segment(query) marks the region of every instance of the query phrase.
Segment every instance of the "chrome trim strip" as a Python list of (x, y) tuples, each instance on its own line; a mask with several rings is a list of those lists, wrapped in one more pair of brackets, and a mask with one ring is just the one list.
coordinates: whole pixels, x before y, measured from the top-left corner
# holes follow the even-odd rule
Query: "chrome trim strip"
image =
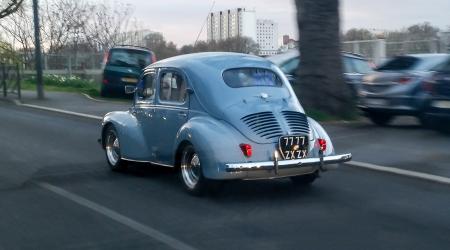
[[(272, 161), (266, 161), (264, 162), (235, 163), (226, 164), (226, 171), (229, 172), (247, 171), (260, 170), (273, 170), (275, 167), (275, 163)], [(303, 158), (305, 159), (287, 160), (278, 161), (278, 168), (280, 169), (293, 168), (305, 166), (321, 166), (321, 158)], [(349, 153), (347, 154), (328, 156), (323, 157), (323, 164), (330, 164), (341, 163), (349, 161), (352, 159), (352, 155)]]
[(121, 158), (122, 160), (134, 162), (141, 163), (147, 163), (156, 165), (165, 167), (169, 167), (173, 168), (174, 167), (173, 165), (169, 165), (155, 162), (149, 161), (135, 160), (122, 157)]

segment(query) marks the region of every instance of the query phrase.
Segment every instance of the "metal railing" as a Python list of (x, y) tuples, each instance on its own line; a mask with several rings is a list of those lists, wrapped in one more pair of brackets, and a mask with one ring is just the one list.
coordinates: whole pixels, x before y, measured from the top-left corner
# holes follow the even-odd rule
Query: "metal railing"
[(9, 93), (15, 96), (19, 99), (21, 99), (21, 73), (20, 66), (19, 64), (13, 65), (8, 65), (4, 63), (0, 64), (0, 72), (1, 86), (3, 97), (8, 97)]
[(383, 39), (355, 41), (347, 41), (342, 43), (342, 49), (349, 52), (361, 54), (374, 62), (378, 64), (387, 58), (398, 55), (424, 53), (450, 53), (450, 41), (434, 38), (436, 39), (422, 40), (411, 40), (396, 42), (389, 42)]

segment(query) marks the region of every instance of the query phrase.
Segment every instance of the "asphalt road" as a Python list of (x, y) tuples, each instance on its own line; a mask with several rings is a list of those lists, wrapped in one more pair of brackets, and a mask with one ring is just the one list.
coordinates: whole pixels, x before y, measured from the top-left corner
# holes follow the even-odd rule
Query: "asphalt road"
[[(183, 192), (175, 172), (169, 169), (133, 165), (126, 173), (113, 173), (109, 171), (102, 151), (96, 141), (100, 125), (97, 121), (35, 110), (0, 102), (0, 249), (166, 249), (179, 248), (210, 249), (448, 249), (450, 245), (450, 186), (398, 176), (346, 167), (325, 174), (311, 187), (302, 189), (294, 188), (288, 180), (237, 182), (228, 183), (217, 196), (201, 198), (192, 197)], [(365, 124), (327, 126), (340, 151), (351, 150), (357, 160), (373, 160), (375, 164), (386, 164), (394, 167), (403, 164), (415, 167), (421, 145), (431, 154), (437, 154), (439, 164), (428, 166), (448, 173), (444, 161), (449, 154), (441, 155), (437, 148), (446, 145), (448, 139), (437, 133), (424, 131), (416, 127), (401, 129), (396, 127), (378, 128)], [(394, 159), (384, 155), (392, 151), (401, 153), (401, 157)], [(408, 140), (407, 146), (399, 147), (404, 139), (417, 140), (415, 145)], [(369, 153), (361, 145), (369, 146)]]

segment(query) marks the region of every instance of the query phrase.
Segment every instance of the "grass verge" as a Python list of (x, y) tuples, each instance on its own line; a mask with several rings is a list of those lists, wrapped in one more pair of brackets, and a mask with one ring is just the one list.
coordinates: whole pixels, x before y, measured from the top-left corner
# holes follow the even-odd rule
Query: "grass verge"
[[(91, 80), (85, 80), (75, 76), (67, 77), (63, 76), (49, 75), (44, 75), (44, 90), (47, 91), (70, 92), (73, 93), (84, 93), (89, 95), (93, 97), (100, 97), (100, 85)], [(36, 90), (36, 79), (33, 77), (23, 79), (22, 84), (22, 89), (27, 90)]]

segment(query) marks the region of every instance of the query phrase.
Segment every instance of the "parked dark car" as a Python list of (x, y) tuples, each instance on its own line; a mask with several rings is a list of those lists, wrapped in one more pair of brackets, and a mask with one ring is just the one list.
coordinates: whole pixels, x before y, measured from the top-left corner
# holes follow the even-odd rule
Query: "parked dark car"
[[(356, 98), (363, 76), (372, 72), (372, 68), (368, 60), (361, 55), (345, 52), (342, 53), (344, 72), (344, 78), (351, 88), (353, 94)], [(288, 52), (281, 54), (273, 56), (266, 58), (268, 59), (280, 67), (281, 70), (285, 73), (291, 84), (295, 84), (298, 77), (297, 74), (297, 70), (300, 60), (300, 54), (298, 50), (289, 50)]]
[(363, 80), (359, 94), (359, 107), (375, 124), (382, 125), (388, 124), (395, 116), (404, 115), (415, 116), (419, 118), (423, 124), (426, 122), (422, 115), (426, 106), (426, 102), (429, 95), (423, 88), (423, 81), (429, 79), (433, 69), (448, 60), (450, 55), (446, 54), (412, 54), (410, 55), (396, 56), (382, 64), (374, 73), (366, 75)]
[(136, 85), (143, 69), (156, 61), (156, 57), (153, 52), (146, 48), (131, 46), (126, 46), (122, 45), (111, 48), (105, 55), (104, 63), (103, 76), (101, 87), (101, 96), (121, 95), (125, 95), (124, 88), (127, 85)]
[(430, 77), (423, 82), (422, 87), (424, 91), (429, 94), (429, 97), (425, 103), (424, 114), (424, 120), (428, 123), (425, 125), (432, 127), (432, 128), (445, 129), (449, 130), (450, 126), (450, 58), (448, 61), (442, 64), (435, 68)]

